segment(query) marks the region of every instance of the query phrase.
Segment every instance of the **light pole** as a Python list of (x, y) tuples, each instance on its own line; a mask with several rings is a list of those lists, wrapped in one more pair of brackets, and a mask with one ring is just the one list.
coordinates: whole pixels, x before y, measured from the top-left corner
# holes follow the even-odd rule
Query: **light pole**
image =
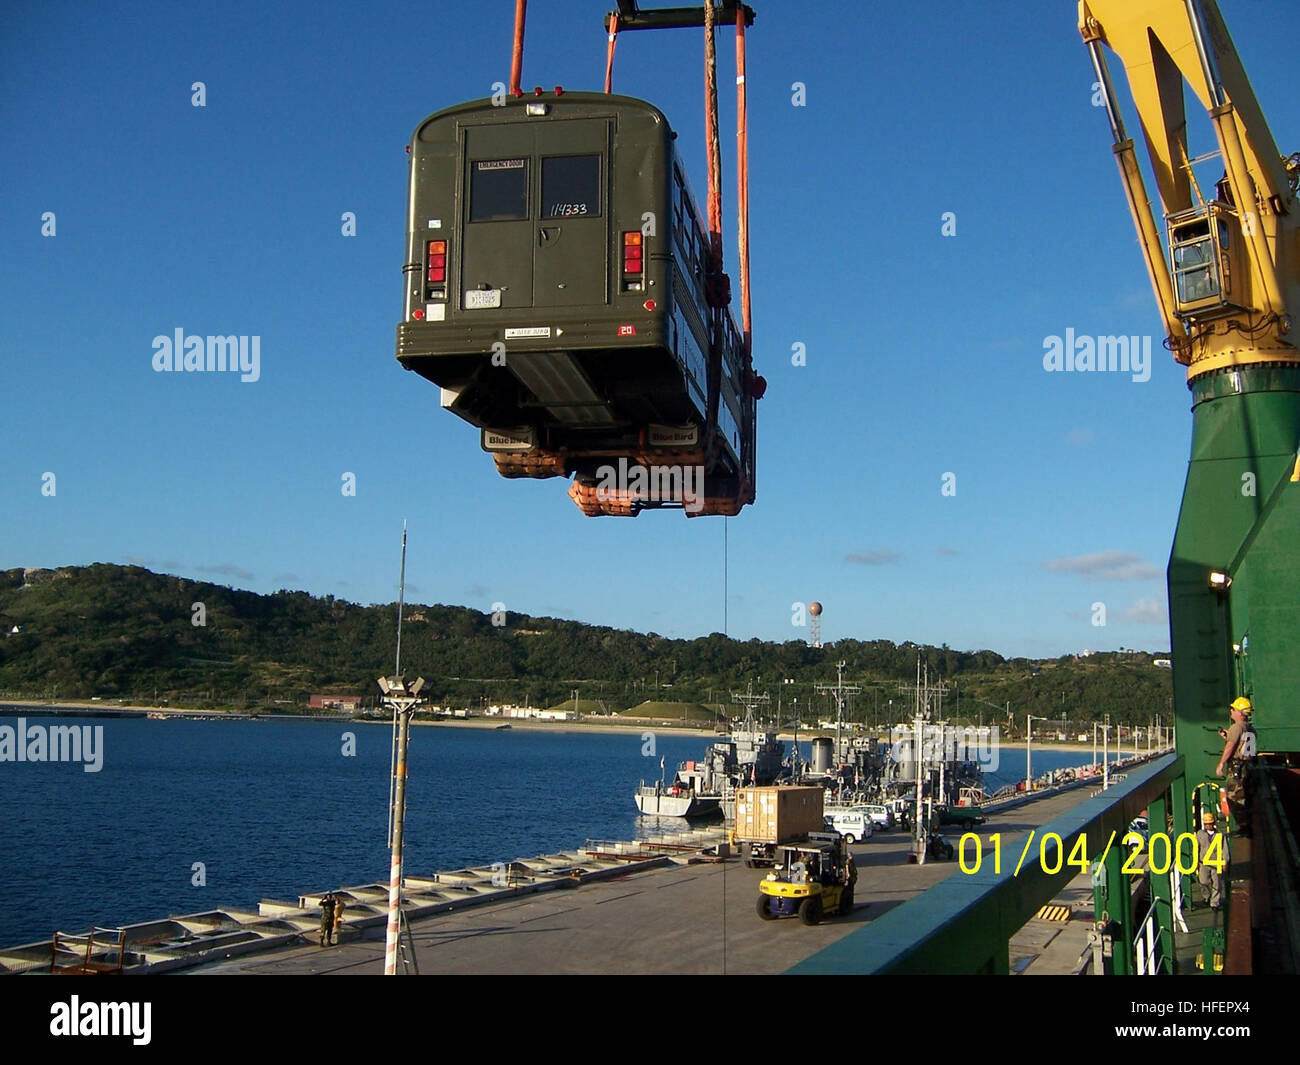
[(1031, 767), (1032, 731), (1033, 714), (1027, 714), (1026, 755), (1026, 791), (1027, 793), (1033, 790), (1032, 781), (1033, 781)]
[(801, 778), (800, 765), (800, 755), (798, 743), (799, 718), (798, 707), (798, 696), (792, 698), (793, 706), (794, 723), (793, 736), (793, 755), (792, 766), (796, 781)]
[(392, 796), (390, 842), (391, 852), (388, 921), (387, 925), (384, 975), (396, 975), (397, 955), (400, 930), (403, 863), (403, 839), (409, 729), (414, 706), (419, 702), (419, 694), (426, 681), (421, 677), (408, 687), (401, 676), (379, 677), (377, 682), (385, 697), (383, 702), (393, 709), (398, 728)]
[(1109, 750), (1108, 746), (1110, 722), (1110, 715), (1106, 714), (1103, 729), (1103, 790), (1108, 789), (1109, 783)]
[(1049, 720), (1044, 717), (1038, 717), (1027, 713), (1026, 758), (1026, 791), (1027, 793), (1033, 790), (1033, 780), (1031, 768), (1032, 728), (1032, 721), (1036, 719), (1042, 721)]

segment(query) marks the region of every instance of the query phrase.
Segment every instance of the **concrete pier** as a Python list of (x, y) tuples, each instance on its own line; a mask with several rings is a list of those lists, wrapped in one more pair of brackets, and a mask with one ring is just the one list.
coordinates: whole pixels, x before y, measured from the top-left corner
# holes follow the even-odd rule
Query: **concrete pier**
[[(762, 922), (753, 911), (763, 870), (747, 869), (736, 859), (719, 862), (679, 854), (653, 867), (624, 869), (596, 881), (576, 882), (572, 888), (517, 896), (410, 921), (420, 973), (493, 974), (556, 974), (599, 973), (662, 974), (779, 973), (943, 879), (962, 875), (955, 861), (908, 864), (909, 839), (891, 831), (852, 848), (859, 871), (854, 914), (808, 927), (795, 920)], [(192, 971), (215, 974), (379, 974), (384, 961), (382, 927), (359, 929), (339, 946), (322, 948), (312, 943), (205, 962)], [(1067, 907), (1067, 920), (1033, 919), (1011, 945), (1013, 971), (1071, 973), (1081, 969), (1091, 914), (1091, 893), (1078, 877), (1054, 903)], [(1045, 823), (1088, 796), (1086, 789), (1041, 798), (991, 817), (978, 833), (1018, 834)]]
[[(748, 869), (728, 853), (721, 825), (635, 842), (591, 841), (573, 851), (406, 878), (405, 912), (421, 973), (773, 973), (785, 970), (950, 876), (963, 876), (956, 860), (909, 864), (910, 838), (900, 832), (881, 833), (852, 848), (859, 872), (854, 913), (808, 928), (796, 920), (764, 922), (753, 912), (764, 870)], [(345, 901), (345, 918), (336, 945), (321, 949), (317, 942), (322, 891), (286, 900), (265, 899), (255, 908), (218, 909), (109, 930), (87, 951), (84, 937), (67, 937), (68, 949), (60, 948), (60, 967), (75, 968), (81, 950), (97, 969), (118, 965), (125, 973), (376, 973), (382, 972), (387, 885), (375, 883), (334, 889)], [(1012, 973), (1074, 973), (1086, 967), (1092, 904), (1090, 876), (1079, 876), (1009, 942), (1009, 962)], [(1018, 797), (985, 811), (989, 820), (976, 831), (984, 840), (997, 831), (1008, 841), (1044, 824), (1096, 793), (1098, 781)], [(46, 940), (0, 950), (0, 973), (49, 970), (52, 944)], [(961, 831), (944, 832), (956, 849)], [(127, 944), (114, 954), (114, 941)]]

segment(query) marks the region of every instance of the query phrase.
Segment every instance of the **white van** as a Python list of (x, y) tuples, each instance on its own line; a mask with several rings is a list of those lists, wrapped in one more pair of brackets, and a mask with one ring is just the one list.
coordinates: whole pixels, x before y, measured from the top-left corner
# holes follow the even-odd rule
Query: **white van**
[(894, 827), (895, 821), (892, 811), (884, 805), (868, 805), (862, 808), (872, 817), (876, 831), (888, 831)]
[(874, 823), (868, 808), (860, 806), (845, 808), (829, 808), (824, 813), (824, 821), (827, 826), (842, 835), (846, 844), (850, 844), (870, 839), (874, 831)]

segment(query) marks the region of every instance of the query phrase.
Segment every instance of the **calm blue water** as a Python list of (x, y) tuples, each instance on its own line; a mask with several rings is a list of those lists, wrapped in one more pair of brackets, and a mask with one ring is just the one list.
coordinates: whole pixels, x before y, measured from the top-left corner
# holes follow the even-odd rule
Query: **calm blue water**
[[(115, 925), (225, 906), (254, 908), (261, 898), (293, 899), (302, 892), (388, 880), (386, 842), (390, 727), (303, 721), (215, 721), (49, 718), (27, 714), (28, 724), (86, 724), (103, 726), (103, 769), (89, 774), (78, 764), (0, 762), (0, 946), (47, 938), (55, 929), (80, 932), (94, 924)], [(671, 773), (679, 761), (703, 755), (706, 737), (660, 734), (654, 757), (644, 757), (640, 735), (527, 732), (432, 726), (412, 729), (405, 868), (412, 875), (507, 860), (576, 847), (588, 838), (625, 838), (682, 826), (674, 819), (647, 824), (638, 816), (631, 796), (639, 780), (657, 778), (662, 754)], [(1090, 762), (1092, 755), (1034, 752), (1033, 772)], [(1024, 748), (1005, 750), (994, 785), (1024, 776)], [(355, 757), (342, 756), (344, 731), (355, 733)], [(206, 886), (191, 885), (195, 862), (205, 863)], [(0, 724), (15, 725), (16, 717), (3, 715)]]
[[(983, 787), (990, 795), (1003, 786), (1023, 780), (1026, 775), (1026, 754), (1024, 745), (1000, 747), (997, 770), (985, 772)], [(1037, 778), (1050, 771), (1065, 768), (1092, 764), (1092, 754), (1090, 746), (1078, 751), (1046, 751), (1035, 745), (1031, 754), (1031, 772)], [(1114, 762), (1120, 760), (1121, 755), (1113, 749), (1109, 753), (1109, 761)], [(1123, 757), (1131, 757), (1134, 753), (1131, 746), (1124, 749)], [(1097, 763), (1101, 764), (1103, 751), (1099, 745), (1097, 753)]]
[[(114, 925), (228, 905), (254, 907), (261, 898), (294, 898), (302, 892), (388, 879), (387, 815), (391, 728), (386, 725), (348, 725), (320, 722), (58, 719), (28, 715), (27, 723), (103, 725), (104, 762), (100, 773), (85, 773), (80, 764), (0, 762), (0, 944), (11, 945), (100, 924)], [(658, 778), (658, 757), (643, 757), (640, 735), (562, 734), (423, 726), (412, 729), (406, 829), (406, 869), (418, 874), (578, 847), (586, 838), (631, 838), (644, 831), (631, 796), (640, 778)], [(703, 754), (704, 737), (661, 735), (656, 740), (671, 772), (679, 761)], [(206, 887), (191, 886), (194, 862), (206, 863)], [(345, 730), (356, 734), (356, 756), (341, 756)]]

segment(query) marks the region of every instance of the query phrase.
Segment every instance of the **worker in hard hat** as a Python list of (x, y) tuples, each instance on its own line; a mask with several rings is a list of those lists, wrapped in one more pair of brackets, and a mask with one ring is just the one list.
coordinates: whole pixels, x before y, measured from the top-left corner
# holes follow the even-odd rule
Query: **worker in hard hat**
[(1207, 808), (1202, 814), (1202, 826), (1196, 835), (1197, 843), (1198, 878), (1201, 902), (1210, 906), (1213, 911), (1220, 911), (1222, 904), (1222, 889), (1223, 879), (1220, 863), (1226, 863), (1226, 844), (1218, 832), (1216, 814)]
[(1229, 708), (1232, 724), (1225, 734), (1225, 747), (1216, 769), (1216, 776), (1227, 777), (1222, 791), (1237, 826), (1237, 836), (1249, 838), (1251, 830), (1248, 787), (1250, 782), (1250, 770), (1256, 754), (1256, 736), (1251, 721), (1253, 706), (1250, 699), (1244, 696), (1234, 699)]

